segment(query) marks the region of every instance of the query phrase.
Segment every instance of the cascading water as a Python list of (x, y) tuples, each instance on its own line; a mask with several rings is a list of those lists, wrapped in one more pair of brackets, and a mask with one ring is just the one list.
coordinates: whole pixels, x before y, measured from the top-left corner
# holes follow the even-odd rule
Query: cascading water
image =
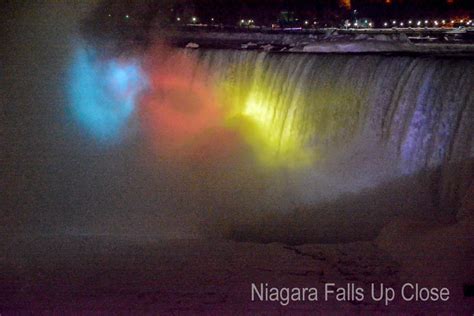
[[(228, 50), (197, 50), (186, 53), (196, 60), (195, 66), (205, 70), (210, 85), (217, 86), (220, 100), (230, 122), (237, 118), (251, 123), (251, 128), (241, 131), (254, 146), (263, 165), (275, 165), (293, 170), (286, 173), (290, 178), (299, 172), (291, 167), (301, 167), (305, 178), (300, 185), (303, 189), (290, 190), (283, 194), (297, 196), (302, 190), (304, 198), (296, 198), (295, 209), (301, 205), (309, 205), (316, 210), (312, 215), (286, 215), (282, 216), (264, 215), (257, 226), (271, 218), (281, 224), (281, 230), (287, 230), (290, 222), (316, 222), (317, 229), (326, 224), (335, 230), (336, 217), (358, 217), (367, 219), (388, 211), (393, 217), (404, 210), (405, 214), (420, 209), (452, 215), (472, 178), (474, 150), (474, 76), (474, 65), (470, 59), (426, 56), (340, 55), (299, 54)], [(263, 228), (257, 228), (246, 222), (244, 232), (235, 233), (241, 228), (232, 228), (230, 235), (236, 238), (262, 238), (266, 240), (288, 240), (288, 231), (278, 233), (270, 223), (266, 238), (259, 235)], [(310, 228), (308, 233), (296, 240), (345, 239), (326, 231), (319, 234)], [(288, 181), (289, 187), (302, 179)], [(355, 225), (353, 219), (347, 225)]]
[(378, 142), (389, 154), (396, 155), (402, 173), (412, 173), (424, 168), (434, 168), (446, 163), (462, 161), (474, 157), (474, 133), (473, 114), (474, 108), (473, 77), (474, 65), (470, 60), (417, 57), (392, 57), (376, 55), (332, 55), (259, 53), (251, 51), (201, 50), (197, 53), (200, 64), (217, 76), (216, 82), (224, 82), (223, 93), (230, 103), (244, 113), (264, 122), (269, 129), (267, 137), (279, 137), (278, 147), (291, 137), (303, 144), (327, 144), (333, 141), (351, 142), (354, 138), (362, 136)]
[[(89, 47), (85, 58), (74, 58), (68, 86), (71, 114), (89, 139), (99, 146), (80, 160), (98, 162), (85, 176), (66, 160), (64, 170), (69, 170), (84, 183), (95, 183), (79, 191), (64, 189), (64, 197), (71, 191), (78, 195), (94, 193), (95, 199), (75, 198), (86, 202), (74, 206), (81, 226), (83, 209), (94, 209), (93, 214), (100, 219), (127, 217), (132, 209), (137, 225), (126, 225), (130, 231), (156, 232), (158, 225), (151, 224), (144, 229), (142, 217), (150, 224), (153, 219), (165, 222), (172, 218), (172, 224), (162, 226), (237, 239), (295, 242), (342, 241), (373, 238), (394, 216), (413, 216), (445, 221), (453, 220), (464, 193), (472, 180), (474, 150), (473, 141), (473, 65), (471, 60), (464, 58), (336, 54), (308, 54), (209, 49), (185, 50), (156, 45), (140, 53), (108, 59), (95, 57), (93, 46)], [(118, 193), (127, 187), (126, 203), (113, 201), (110, 188), (112, 184)], [(108, 206), (88, 204), (97, 200)]]

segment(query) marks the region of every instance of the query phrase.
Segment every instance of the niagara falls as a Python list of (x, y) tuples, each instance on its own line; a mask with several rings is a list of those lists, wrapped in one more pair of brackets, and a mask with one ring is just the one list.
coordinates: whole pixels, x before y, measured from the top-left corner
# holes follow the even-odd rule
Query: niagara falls
[(7, 3), (3, 5), (1, 58), (0, 171), (1, 246), (0, 259), (0, 313), (116, 313), (182, 315), (420, 314), (471, 314), (474, 310), (474, 35), (472, 2), (461, 0), (429, 1), (177, 0), (124, 1), (97, 0), (80, 2), (46, 1), (39, 3)]

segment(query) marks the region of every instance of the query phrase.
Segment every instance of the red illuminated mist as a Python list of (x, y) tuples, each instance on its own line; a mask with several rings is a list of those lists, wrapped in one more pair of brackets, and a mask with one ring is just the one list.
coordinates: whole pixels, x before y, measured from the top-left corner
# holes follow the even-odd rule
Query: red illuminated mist
[(155, 146), (160, 155), (176, 159), (190, 157), (204, 159), (229, 156), (235, 150), (238, 139), (237, 135), (223, 126), (224, 116), (218, 102), (214, 88), (209, 76), (203, 71), (191, 57), (182, 52), (160, 45), (150, 50), (146, 59), (144, 69), (148, 76), (149, 90), (142, 99), (141, 110), (141, 119)]

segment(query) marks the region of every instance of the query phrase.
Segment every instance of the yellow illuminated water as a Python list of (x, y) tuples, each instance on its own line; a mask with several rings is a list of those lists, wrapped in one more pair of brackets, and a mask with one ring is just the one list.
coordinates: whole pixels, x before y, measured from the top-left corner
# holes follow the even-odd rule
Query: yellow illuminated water
[(237, 129), (252, 148), (257, 159), (264, 165), (270, 167), (302, 167), (324, 158), (324, 146), (329, 139), (336, 140), (354, 129), (359, 115), (358, 102), (353, 101), (358, 97), (348, 90), (337, 89), (337, 85), (330, 88), (326, 86), (313, 86), (301, 80), (294, 80), (298, 76), (309, 76), (312, 69), (306, 69), (301, 65), (273, 70), (265, 67), (264, 59), (260, 58), (252, 64), (238, 63), (227, 69), (226, 73), (221, 78), (217, 88), (220, 92), (220, 99), (226, 110), (228, 125), (232, 128)]

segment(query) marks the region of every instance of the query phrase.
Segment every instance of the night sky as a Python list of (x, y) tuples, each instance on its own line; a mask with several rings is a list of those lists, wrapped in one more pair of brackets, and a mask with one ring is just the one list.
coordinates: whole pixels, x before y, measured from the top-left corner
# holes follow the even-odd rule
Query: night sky
[(411, 1), (389, 0), (341, 0), (337, 1), (325, 0), (314, 1), (294, 0), (248, 0), (244, 1), (234, 0), (157, 0), (153, 1), (141, 1), (125, 2), (107, 1), (103, 3), (103, 13), (133, 11), (142, 19), (148, 20), (157, 18), (169, 23), (175, 22), (178, 17), (182, 23), (189, 22), (192, 16), (196, 16), (201, 23), (216, 23), (228, 25), (235, 25), (240, 19), (253, 18), (258, 25), (269, 25), (279, 21), (282, 12), (290, 12), (295, 18), (304, 19), (316, 19), (324, 23), (337, 24), (343, 19), (354, 17), (354, 10), (357, 10), (357, 16), (377, 20), (393, 18), (446, 18), (467, 17), (473, 14), (473, 1), (465, 0), (425, 0)]

